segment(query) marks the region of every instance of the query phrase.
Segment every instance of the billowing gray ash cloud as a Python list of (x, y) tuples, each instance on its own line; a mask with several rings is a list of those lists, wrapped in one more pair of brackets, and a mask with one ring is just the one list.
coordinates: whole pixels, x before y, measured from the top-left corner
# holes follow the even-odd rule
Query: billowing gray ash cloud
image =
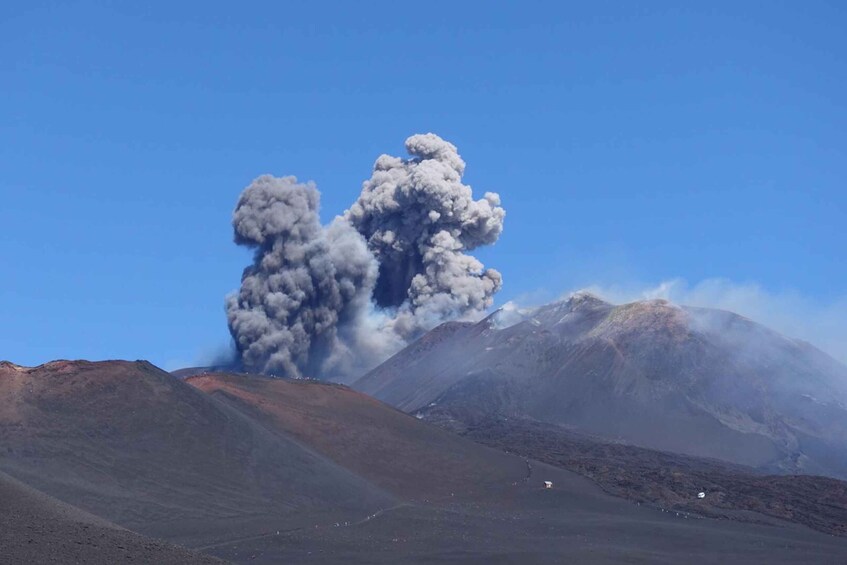
[(490, 307), (502, 281), (499, 272), (487, 268), (466, 252), (498, 240), (505, 215), (498, 194), (488, 193), (474, 201), (471, 188), (461, 182), (465, 166), (454, 145), (430, 133), (406, 139), (407, 159), (381, 155), (375, 163), (372, 177), (364, 183), (360, 196), (348, 210), (325, 227), (319, 221), (319, 192), (313, 183), (298, 183), (294, 177), (259, 176), (241, 195), (233, 215), (235, 242), (255, 249), (253, 264), (245, 269), (240, 290), (226, 298), (228, 325), (244, 370), (269, 374), (339, 379), (357, 375), (385, 358), (421, 333), (448, 319), (476, 318)]

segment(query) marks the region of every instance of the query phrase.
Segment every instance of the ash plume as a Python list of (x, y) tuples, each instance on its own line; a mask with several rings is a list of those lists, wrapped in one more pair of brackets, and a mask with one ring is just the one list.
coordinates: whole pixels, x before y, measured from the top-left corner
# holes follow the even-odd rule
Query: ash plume
[(484, 270), (481, 262), (463, 252), (496, 241), (501, 233), (505, 214), (497, 194), (487, 192), (482, 200), (474, 201), (471, 188), (461, 182), (465, 166), (455, 146), (433, 134), (411, 136), (406, 142), (406, 149), (413, 158), (403, 159), (383, 155), (376, 161), (372, 177), (364, 183), (361, 195), (344, 216), (367, 240), (368, 246), (379, 262), (379, 275), (374, 292), (374, 301), (382, 308), (398, 308), (397, 331), (407, 337), (445, 319), (461, 317), (466, 313), (483, 311), (491, 305), (493, 296), (501, 287), (501, 274), (493, 269)]
[(408, 159), (380, 155), (355, 204), (325, 227), (319, 221), (319, 193), (313, 183), (298, 183), (295, 177), (261, 176), (242, 192), (232, 218), (236, 244), (255, 248), (253, 263), (245, 269), (240, 290), (226, 298), (227, 320), (241, 363), (246, 370), (287, 376), (343, 379), (370, 368), (425, 331), (446, 320), (475, 318), (489, 308), (502, 283), (500, 273), (483, 265), (466, 252), (498, 240), (506, 214), (496, 193), (485, 193), (482, 199), (474, 201), (471, 187), (461, 183), (465, 165), (455, 146), (431, 133), (407, 138)]

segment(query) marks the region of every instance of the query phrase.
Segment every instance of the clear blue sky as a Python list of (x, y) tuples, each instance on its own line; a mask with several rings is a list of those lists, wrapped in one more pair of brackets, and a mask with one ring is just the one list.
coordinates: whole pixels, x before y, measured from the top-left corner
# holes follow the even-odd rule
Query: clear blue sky
[(499, 191), (508, 214), (501, 242), (480, 254), (485, 263), (502, 271), (506, 282), (498, 300), (600, 284), (652, 283), (680, 276), (693, 283), (715, 277), (799, 293), (824, 304), (847, 295), (847, 31), (847, 4), (840, 2), (490, 2), (202, 2), (5, 2), (0, 13), (0, 256), (2, 260), (0, 357), (31, 365), (55, 358), (144, 358), (168, 366), (200, 360), (229, 341), (222, 307), (225, 294), (237, 287), (250, 253), (231, 244), (230, 214), (241, 189), (262, 172), (316, 180), (323, 194), (322, 217), (327, 220), (353, 202), (379, 153), (402, 154), (402, 142), (411, 133), (432, 131), (455, 143), (468, 164), (466, 179), (477, 192)]

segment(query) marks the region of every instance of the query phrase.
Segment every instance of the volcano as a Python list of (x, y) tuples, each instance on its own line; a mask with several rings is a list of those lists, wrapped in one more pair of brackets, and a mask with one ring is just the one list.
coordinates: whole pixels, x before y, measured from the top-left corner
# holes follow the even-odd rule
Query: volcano
[(0, 470), (36, 489), (117, 524), (149, 536), (163, 537), (184, 545), (202, 545), (273, 523), (276, 528), (301, 527), (304, 514), (356, 515), (394, 502), (390, 495), (296, 441), (271, 432), (257, 422), (147, 362), (110, 361), (96, 362), (59, 360), (31, 368), (5, 363), (0, 366)]
[(523, 315), (518, 323), (507, 323), (512, 316), (500, 310), (479, 323), (447, 323), (436, 328), (352, 384), (355, 388), (420, 417), (436, 412), (466, 421), (493, 416), (535, 419), (639, 446), (739, 463), (771, 472), (819, 474), (847, 478), (847, 368), (811, 345), (781, 335), (746, 318), (726, 311), (679, 306), (660, 299), (614, 305), (583, 291)]

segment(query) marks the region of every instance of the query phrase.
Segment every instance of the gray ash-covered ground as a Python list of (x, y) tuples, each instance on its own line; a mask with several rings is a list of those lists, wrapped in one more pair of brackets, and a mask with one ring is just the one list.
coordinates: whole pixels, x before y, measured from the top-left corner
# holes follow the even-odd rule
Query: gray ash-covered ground
[[(576, 472), (593, 480), (608, 493), (641, 503), (650, 503), (668, 511), (690, 513), (705, 517), (760, 523), (770, 517), (797, 523), (832, 535), (847, 536), (847, 482), (826, 477), (806, 475), (767, 475), (750, 468), (721, 461), (698, 458), (607, 441), (553, 425), (524, 419), (493, 417), (460, 419), (434, 408), (427, 413), (426, 419), (478, 442)], [(703, 499), (697, 497), (700, 492), (707, 494)]]
[(111, 565), (118, 563), (183, 564), (220, 564), (220, 560), (158, 540), (145, 537), (119, 527), (34, 490), (0, 472), (0, 564), (8, 565), (54, 563), (77, 563)]
[[(271, 379), (247, 375), (209, 374), (180, 380), (147, 363), (59, 361), (32, 368), (0, 363), (0, 469), (38, 491), (160, 542), (112, 527), (108, 532), (143, 544), (134, 562), (169, 563), (168, 550), (189, 561), (195, 555), (167, 544), (171, 542), (236, 563), (722, 563), (847, 563), (847, 540), (758, 514), (757, 524), (701, 519), (612, 496), (590, 480), (571, 471), (480, 444), (417, 419), (348, 387), (303, 380)], [(37, 514), (35, 504), (25, 502), (7, 516), (5, 548), (14, 548), (13, 562), (104, 562), (73, 551), (101, 546), (85, 527)], [(27, 554), (29, 524), (35, 529), (47, 553)], [(127, 561), (121, 553), (104, 553), (111, 563)], [(118, 540), (114, 551), (132, 548)], [(545, 480), (553, 481), (553, 489), (542, 488)]]

